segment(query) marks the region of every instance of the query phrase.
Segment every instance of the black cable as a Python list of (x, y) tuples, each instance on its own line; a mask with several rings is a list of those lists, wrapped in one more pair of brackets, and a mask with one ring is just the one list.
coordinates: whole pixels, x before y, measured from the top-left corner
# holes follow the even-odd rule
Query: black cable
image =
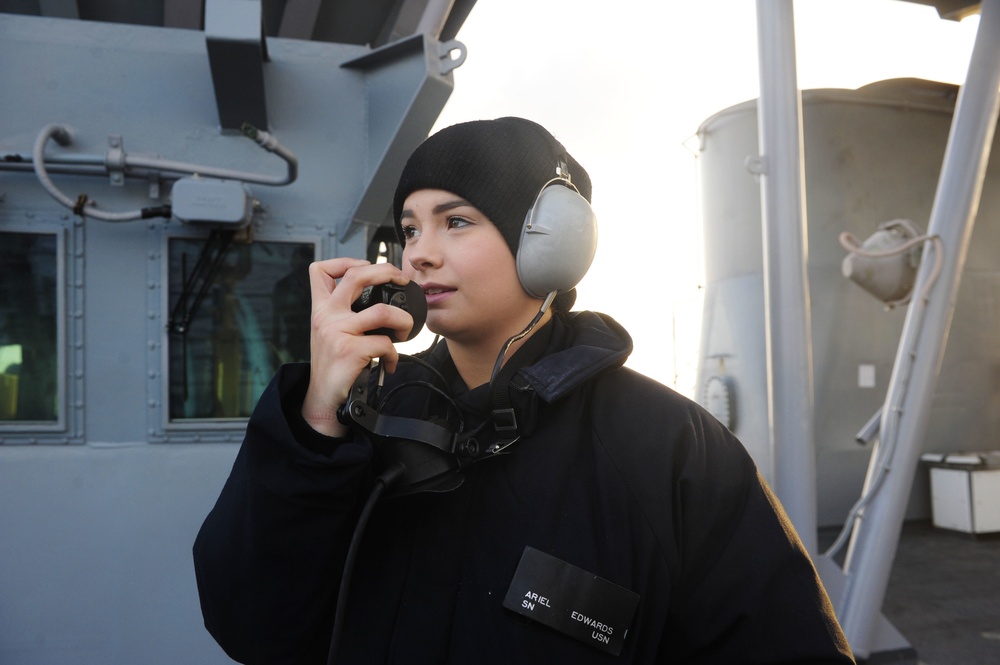
[(393, 396), (401, 390), (413, 388), (423, 388), (437, 394), (443, 398), (455, 413), (458, 421), (458, 433), (464, 432), (465, 426), (465, 420), (461, 410), (457, 403), (448, 392), (440, 389), (427, 381), (415, 381), (406, 382), (398, 385), (389, 390), (387, 394), (382, 398), (377, 406), (378, 410), (382, 411)]
[(446, 389), (449, 387), (449, 382), (437, 368), (428, 362), (417, 356), (404, 354), (399, 354), (400, 361), (414, 362), (433, 373)]
[(141, 209), (141, 219), (147, 219), (155, 217), (159, 217), (170, 218), (172, 215), (172, 206), (168, 205), (160, 205), (162, 206), (150, 207)]
[(539, 311), (522, 331), (508, 339), (503, 345), (494, 365), (491, 375), (490, 383), (491, 387), (495, 388), (495, 384), (507, 353), (513, 343), (525, 337), (536, 325), (545, 313), (545, 306)]
[(519, 333), (508, 339), (503, 345), (494, 365), (490, 380), (491, 391), (495, 391), (496, 387), (496, 380), (499, 374), (505, 358), (512, 344), (522, 339), (530, 333), (541, 319), (552, 303), (559, 291), (552, 291), (545, 298), (538, 312), (524, 329)]
[(406, 471), (401, 464), (397, 463), (392, 465), (380, 474), (376, 479), (375, 484), (363, 508), (354, 531), (345, 561), (336, 605), (327, 665), (335, 665), (343, 626), (343, 622), (353, 569), (364, 531), (371, 513), (383, 491), (390, 486)]

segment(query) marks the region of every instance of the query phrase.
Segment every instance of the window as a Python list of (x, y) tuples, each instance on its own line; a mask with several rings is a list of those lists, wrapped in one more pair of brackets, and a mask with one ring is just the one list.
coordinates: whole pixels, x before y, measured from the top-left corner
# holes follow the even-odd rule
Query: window
[(58, 291), (57, 236), (52, 234), (2, 232), (0, 236), (0, 422), (55, 423), (60, 417), (58, 313), (59, 304)]
[(214, 230), (208, 239), (178, 238), (169, 239), (168, 296), (169, 418), (172, 422), (247, 418), (280, 363), (308, 360), (311, 304), (307, 267), (316, 254), (314, 243), (239, 241), (232, 232)]

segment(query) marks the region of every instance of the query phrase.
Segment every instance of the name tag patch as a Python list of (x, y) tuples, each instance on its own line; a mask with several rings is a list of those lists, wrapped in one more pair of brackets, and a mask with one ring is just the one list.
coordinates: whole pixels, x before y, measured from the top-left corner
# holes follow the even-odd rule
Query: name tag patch
[(620, 655), (640, 598), (638, 594), (531, 547), (526, 547), (503, 604), (508, 609), (611, 654)]

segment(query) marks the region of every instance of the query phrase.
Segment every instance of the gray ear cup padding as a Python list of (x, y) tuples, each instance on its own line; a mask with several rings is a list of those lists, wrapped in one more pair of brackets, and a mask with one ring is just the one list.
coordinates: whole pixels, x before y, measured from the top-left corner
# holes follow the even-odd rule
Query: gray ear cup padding
[(557, 182), (542, 189), (528, 213), (522, 231), (517, 258), (518, 275), (524, 290), (535, 298), (542, 298), (554, 291), (565, 291), (574, 288), (588, 271), (596, 252), (597, 240), (597, 226), (596, 217), (588, 201), (574, 190)]

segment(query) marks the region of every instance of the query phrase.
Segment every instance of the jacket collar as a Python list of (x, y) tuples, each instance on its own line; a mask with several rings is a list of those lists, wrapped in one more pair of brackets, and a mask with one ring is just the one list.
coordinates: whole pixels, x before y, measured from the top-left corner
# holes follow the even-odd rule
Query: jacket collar
[(594, 312), (582, 311), (558, 314), (552, 319), (555, 326), (548, 352), (537, 362), (522, 369), (520, 373), (539, 396), (547, 402), (553, 402), (603, 371), (622, 366), (633, 349), (633, 342), (627, 331), (610, 316)]
[[(488, 385), (465, 391), (449, 356), (446, 344), (439, 344), (418, 355), (440, 372), (445, 384), (451, 386), (451, 396), (445, 398), (452, 408), (443, 402), (444, 393), (427, 392), (422, 401), (423, 420), (442, 421), (460, 413), (462, 429), (478, 439), (480, 451), (503, 452), (521, 437), (531, 435), (537, 423), (540, 402), (553, 403), (604, 371), (622, 366), (632, 349), (632, 341), (625, 329), (608, 316), (590, 312), (557, 313), (545, 327), (531, 337), (536, 343), (523, 345), (507, 362), (517, 372), (502, 374), (509, 378), (503, 391), (491, 391)], [(417, 379), (413, 372), (425, 375), (427, 371), (407, 362), (407, 366), (393, 378), (400, 381)], [(485, 459), (480, 452), (464, 463)]]
[[(562, 312), (557, 311), (547, 326), (552, 328), (547, 347), (538, 360), (520, 368), (518, 374), (535, 393), (546, 402), (553, 402), (604, 370), (622, 366), (633, 349), (632, 339), (628, 332), (610, 316), (592, 311)], [(446, 343), (440, 343), (423, 353), (428, 361), (441, 369), (451, 381), (456, 375), (449, 356)], [(508, 362), (525, 362), (516, 355)]]

